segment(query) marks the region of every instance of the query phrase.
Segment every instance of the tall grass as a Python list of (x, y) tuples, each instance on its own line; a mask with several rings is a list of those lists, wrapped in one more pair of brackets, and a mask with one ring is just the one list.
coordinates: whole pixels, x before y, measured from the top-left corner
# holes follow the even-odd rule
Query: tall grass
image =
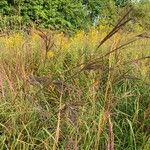
[(139, 38), (136, 33), (127, 33), (123, 31), (118, 32), (113, 36), (105, 41), (101, 46), (98, 46), (100, 42), (107, 34), (109, 30), (101, 26), (96, 28), (92, 27), (88, 33), (80, 31), (72, 37), (68, 37), (61, 33), (53, 33), (47, 30), (46, 32), (33, 29), (30, 36), (23, 33), (13, 33), (8, 36), (0, 37), (0, 95), (1, 99), (0, 106), (0, 149), (19, 150), (37, 149), (42, 150), (58, 149), (75, 150), (79, 149), (84, 150), (98, 149), (99, 150), (150, 150), (150, 94), (150, 62), (149, 58), (150, 54), (150, 50), (149, 39)]

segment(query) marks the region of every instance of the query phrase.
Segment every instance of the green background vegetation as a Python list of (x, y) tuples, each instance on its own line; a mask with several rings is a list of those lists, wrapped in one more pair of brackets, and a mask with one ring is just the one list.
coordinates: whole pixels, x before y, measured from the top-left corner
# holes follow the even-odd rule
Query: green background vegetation
[(21, 28), (24, 26), (31, 26), (31, 24), (35, 24), (38, 26), (46, 28), (55, 29), (62, 31), (74, 31), (82, 29), (87, 29), (93, 25), (102, 24), (113, 25), (115, 20), (117, 19), (120, 14), (120, 10), (127, 5), (133, 6), (134, 10), (133, 14), (135, 19), (136, 17), (139, 22), (137, 24), (145, 28), (149, 28), (148, 22), (150, 18), (150, 11), (149, 13), (150, 5), (150, 0), (143, 0), (137, 3), (130, 0), (0, 0), (0, 17), (1, 21), (0, 26), (1, 30), (5, 28), (15, 29), (16, 28)]

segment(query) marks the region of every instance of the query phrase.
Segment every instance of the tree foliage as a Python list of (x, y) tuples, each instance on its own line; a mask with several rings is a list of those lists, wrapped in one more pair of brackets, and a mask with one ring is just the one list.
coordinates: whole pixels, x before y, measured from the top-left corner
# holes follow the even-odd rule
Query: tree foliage
[[(98, 23), (113, 25), (113, 24), (118, 16), (118, 10), (128, 4), (132, 4), (133, 6), (132, 0), (1, 0), (0, 3), (0, 28), (8, 27), (11, 28), (24, 26), (29, 25), (34, 23), (38, 26), (46, 28), (56, 29), (62, 31), (74, 31), (82, 29), (85, 29), (94, 24), (100, 24)], [(147, 2), (148, 0), (147, 1), (134, 4), (136, 7), (136, 11), (135, 16), (140, 20), (141, 18), (145, 18), (145, 20), (149, 20), (150, 16), (145, 14), (145, 12), (149, 10), (149, 5)], [(148, 25), (148, 21), (144, 21), (145, 23), (145, 27), (149, 26)], [(142, 20), (141, 23), (143, 22)]]

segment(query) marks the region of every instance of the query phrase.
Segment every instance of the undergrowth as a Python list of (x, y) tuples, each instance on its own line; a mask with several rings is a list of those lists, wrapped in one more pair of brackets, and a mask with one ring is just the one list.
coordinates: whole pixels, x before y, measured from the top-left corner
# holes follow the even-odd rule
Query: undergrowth
[(109, 29), (104, 29), (106, 28), (101, 26), (97, 28), (92, 28), (88, 33), (80, 31), (72, 37), (68, 37), (62, 33), (56, 33), (49, 31), (42, 31), (38, 29), (32, 29), (30, 36), (25, 33), (13, 33), (0, 38), (0, 108), (0, 149), (19, 150), (23, 150), (34, 149), (39, 150), (62, 149), (71, 150), (75, 149), (88, 150), (94, 149), (101, 150), (149, 150), (150, 148), (150, 90), (150, 47), (148, 38), (141, 38), (135, 33), (127, 33), (122, 30), (111, 36), (99, 46), (99, 44), (108, 34)]

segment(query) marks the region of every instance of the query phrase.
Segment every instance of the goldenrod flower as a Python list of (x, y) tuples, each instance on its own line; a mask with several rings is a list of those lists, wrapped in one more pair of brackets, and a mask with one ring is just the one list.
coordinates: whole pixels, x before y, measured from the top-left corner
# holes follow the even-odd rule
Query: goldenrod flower
[(51, 50), (50, 49), (47, 53), (47, 58), (49, 59), (53, 58), (54, 54), (55, 53)]

